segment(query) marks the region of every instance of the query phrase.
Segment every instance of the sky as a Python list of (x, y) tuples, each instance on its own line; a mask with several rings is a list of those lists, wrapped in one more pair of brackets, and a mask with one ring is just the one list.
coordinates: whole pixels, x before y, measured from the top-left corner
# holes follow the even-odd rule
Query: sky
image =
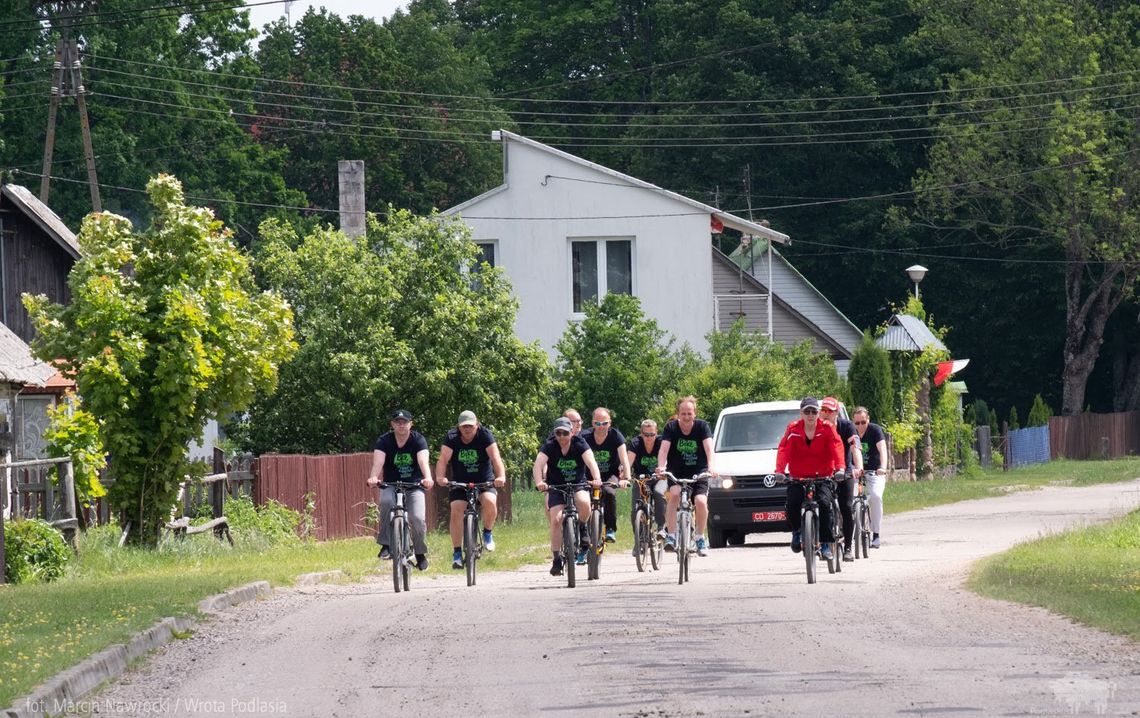
[[(378, 21), (390, 16), (397, 8), (404, 8), (408, 5), (408, 0), (327, 0), (307, 3), (306, 0), (295, 0), (290, 9), (290, 15), (295, 20), (303, 16), (309, 7), (326, 7), (331, 13), (344, 17), (355, 14), (373, 18)], [(251, 25), (259, 30), (262, 26), (285, 15), (285, 3), (259, 5), (249, 8)]]

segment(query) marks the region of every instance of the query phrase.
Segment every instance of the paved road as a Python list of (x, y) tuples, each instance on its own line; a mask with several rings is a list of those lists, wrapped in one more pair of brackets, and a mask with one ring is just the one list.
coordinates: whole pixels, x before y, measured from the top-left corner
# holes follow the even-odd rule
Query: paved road
[(480, 586), (469, 590), (458, 575), (431, 580), (413, 576), (413, 592), (395, 596), (388, 580), (293, 590), (232, 610), (201, 628), (192, 639), (176, 642), (92, 700), (99, 714), (354, 716), (373, 715), (757, 716), (1005, 715), (1140, 714), (1140, 647), (1036, 609), (982, 599), (959, 587), (971, 561), (1060, 528), (1104, 520), (1140, 506), (1139, 480), (1122, 485), (1049, 489), (889, 516), (883, 548), (834, 577), (822, 572), (818, 585), (806, 585), (801, 559), (774, 541), (718, 551), (694, 562), (691, 584), (678, 587), (673, 560), (658, 574), (638, 574), (629, 556), (606, 555), (600, 580), (569, 590), (542, 567), (480, 577)]

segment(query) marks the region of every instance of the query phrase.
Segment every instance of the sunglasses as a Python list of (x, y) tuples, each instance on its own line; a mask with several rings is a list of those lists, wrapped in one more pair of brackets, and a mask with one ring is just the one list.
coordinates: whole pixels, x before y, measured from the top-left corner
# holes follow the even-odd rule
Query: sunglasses
[(569, 436), (571, 432), (564, 430), (557, 430), (553, 433), (558, 437), (562, 437)]
[(818, 414), (817, 410), (813, 409), (804, 409), (801, 413), (807, 416), (813, 416)]
[(820, 410), (820, 413), (832, 414), (836, 414), (836, 410), (824, 408)]
[(594, 421), (593, 424), (595, 427), (607, 426), (612, 422), (608, 421)]
[(856, 422), (852, 422), (857, 426), (864, 426), (868, 424), (868, 422), (866, 421), (854, 421)]
[(646, 438), (651, 438), (656, 436), (657, 434), (654, 432), (642, 432), (642, 436)]

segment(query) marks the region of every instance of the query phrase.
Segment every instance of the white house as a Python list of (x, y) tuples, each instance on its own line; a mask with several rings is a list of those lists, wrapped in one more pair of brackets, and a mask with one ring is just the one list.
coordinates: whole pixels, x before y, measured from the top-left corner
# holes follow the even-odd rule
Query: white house
[[(702, 352), (707, 349), (706, 335), (719, 325), (726, 326), (743, 314), (751, 328), (767, 332), (769, 311), (766, 285), (744, 271), (737, 288), (728, 287), (741, 271), (732, 261), (713, 247), (712, 232), (723, 226), (765, 243), (787, 244), (788, 236), (757, 223), (507, 131), (493, 133), (503, 144), (504, 184), (442, 212), (462, 218), (489, 262), (505, 271), (520, 302), (515, 333), (526, 342), (536, 340), (550, 352), (571, 320), (583, 318), (583, 304), (608, 292), (626, 292), (639, 297), (644, 311), (666, 331)], [(831, 351), (837, 359), (849, 358), (854, 346), (848, 335), (838, 342), (817, 326), (801, 326), (805, 320), (781, 296), (782, 288), (777, 285), (771, 310), (776, 340), (789, 343), (818, 335), (820, 349)], [(844, 317), (840, 323), (858, 339), (858, 331)], [(793, 271), (783, 273), (798, 283), (806, 281)]]

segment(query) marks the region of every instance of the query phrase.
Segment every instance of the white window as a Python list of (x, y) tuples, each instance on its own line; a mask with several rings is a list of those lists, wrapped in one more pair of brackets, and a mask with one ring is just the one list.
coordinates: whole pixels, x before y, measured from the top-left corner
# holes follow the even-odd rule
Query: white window
[(583, 313), (585, 302), (595, 302), (607, 293), (633, 294), (632, 249), (632, 239), (576, 239), (571, 241), (572, 309), (574, 313)]

